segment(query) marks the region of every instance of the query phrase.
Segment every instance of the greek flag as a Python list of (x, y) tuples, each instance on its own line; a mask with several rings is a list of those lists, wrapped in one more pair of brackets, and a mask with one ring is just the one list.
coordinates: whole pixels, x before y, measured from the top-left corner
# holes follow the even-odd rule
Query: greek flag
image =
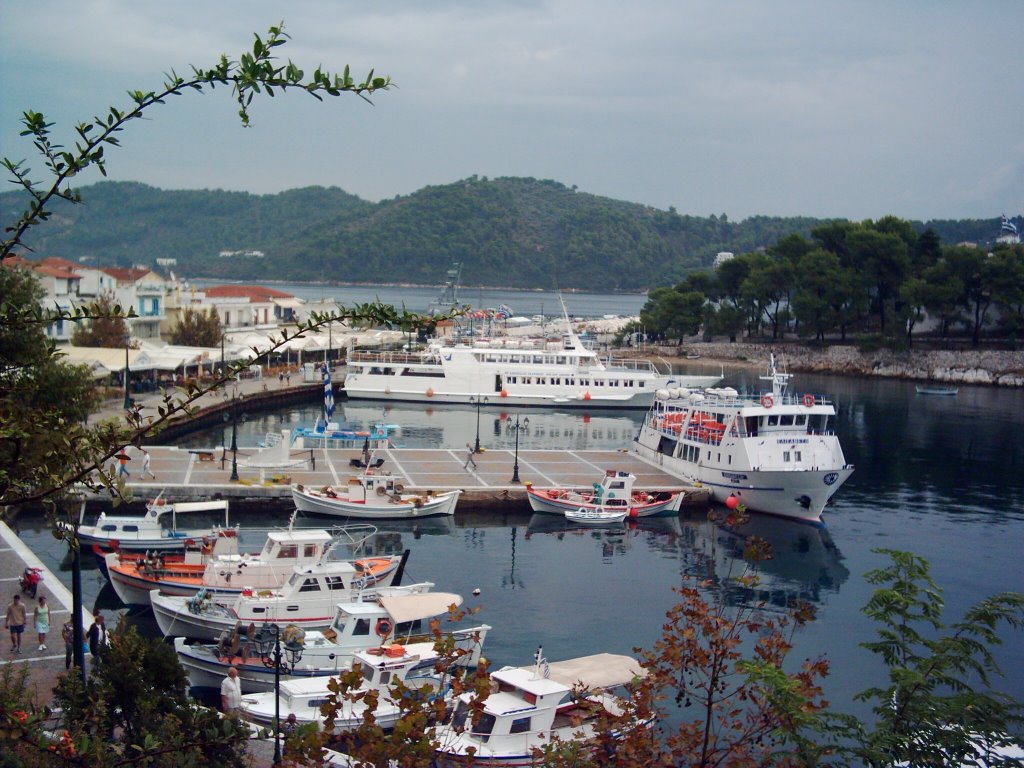
[(329, 368), (325, 363), (323, 376), (324, 382), (324, 408), (326, 420), (328, 423), (332, 418), (335, 406)]
[(1014, 224), (1004, 215), (1002, 215), (1001, 230), (1003, 233), (1007, 233), (1015, 235), (1018, 234), (1018, 230), (1015, 224)]
[(513, 310), (509, 306), (505, 304), (500, 304), (497, 311), (497, 316), (501, 319), (507, 319), (513, 315)]

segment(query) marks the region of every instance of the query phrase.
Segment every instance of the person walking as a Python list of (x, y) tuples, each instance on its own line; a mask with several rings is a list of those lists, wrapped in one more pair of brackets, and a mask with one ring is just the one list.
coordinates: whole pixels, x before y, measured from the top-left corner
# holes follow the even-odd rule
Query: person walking
[(49, 631), (50, 615), (50, 608), (46, 601), (45, 596), (40, 596), (34, 614), (35, 629), (38, 636), (38, 650), (41, 651), (47, 650), (46, 642), (46, 636)]
[(226, 714), (234, 714), (238, 712), (241, 702), (241, 691), (237, 668), (233, 666), (229, 668), (228, 673), (221, 684), (221, 703), (222, 711)]
[(127, 462), (131, 459), (127, 454), (126, 449), (122, 449), (120, 453), (116, 457), (119, 463), (118, 476), (129, 477), (130, 473), (127, 469)]
[(473, 469), (476, 470), (477, 466), (475, 459), (474, 450), (470, 443), (467, 442), (466, 445), (467, 454), (466, 455), (466, 460), (464, 464), (464, 469), (468, 470), (470, 464), (472, 464)]
[(140, 474), (140, 480), (145, 478), (147, 472), (155, 481), (156, 476), (151, 469), (151, 454), (145, 449), (141, 449), (143, 455), (142, 462), (143, 460), (142, 467)]
[(61, 631), (61, 636), (65, 645), (65, 665), (66, 671), (71, 669), (73, 661), (74, 649), (73, 645), (74, 635), (73, 623), (69, 620), (63, 624)]
[(88, 629), (87, 636), (89, 651), (92, 657), (92, 669), (93, 674), (102, 661), (108, 641), (107, 632), (102, 614), (98, 612), (94, 614), (94, 620)]
[(10, 631), (12, 645), (11, 652), (17, 654), (21, 654), (21, 640), (24, 630), (26, 622), (26, 607), (21, 601), (21, 594), (14, 594), (12, 601), (8, 606), (5, 616), (5, 628)]

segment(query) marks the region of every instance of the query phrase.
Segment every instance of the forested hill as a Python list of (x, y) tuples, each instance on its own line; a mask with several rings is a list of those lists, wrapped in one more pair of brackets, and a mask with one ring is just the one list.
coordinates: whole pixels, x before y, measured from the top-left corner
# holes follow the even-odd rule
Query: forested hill
[[(177, 258), (176, 274), (242, 280), (268, 279), (439, 284), (452, 262), (463, 263), (463, 285), (632, 290), (674, 283), (691, 270), (710, 265), (717, 251), (749, 252), (794, 231), (806, 236), (822, 219), (757, 216), (733, 223), (724, 216), (691, 216), (588, 194), (552, 181), (529, 178), (472, 178), (372, 204), (337, 188), (309, 187), (267, 196), (217, 190), (165, 191), (137, 183), (103, 182), (81, 188), (83, 205), (56, 204), (53, 219), (30, 231), (25, 239), (38, 257), (89, 258), (100, 266), (156, 265), (156, 258)], [(945, 242), (990, 241), (998, 231), (998, 219), (987, 220), (931, 222)], [(0, 215), (6, 227), (25, 205), (15, 192), (0, 194)], [(219, 256), (224, 252), (260, 251), (264, 256)]]

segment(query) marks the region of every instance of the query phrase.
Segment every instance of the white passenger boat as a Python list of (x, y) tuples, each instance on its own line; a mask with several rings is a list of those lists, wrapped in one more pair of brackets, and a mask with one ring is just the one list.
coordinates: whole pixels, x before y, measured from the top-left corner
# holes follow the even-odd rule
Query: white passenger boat
[[(433, 642), (420, 642), (407, 645), (399, 644), (369, 648), (353, 653), (353, 661), (362, 676), (361, 684), (349, 692), (354, 697), (361, 697), (372, 690), (378, 693), (378, 701), (374, 714), (376, 725), (386, 730), (393, 728), (404, 712), (402, 706), (391, 697), (391, 689), (399, 682), (420, 696), (432, 699), (445, 693), (446, 681), (433, 669), (439, 657)], [(299, 726), (314, 723), (322, 730), (324, 717), (319, 710), (332, 694), (327, 687), (330, 676), (284, 680), (280, 686), (280, 698), (272, 691), (248, 694), (243, 697), (240, 709), (243, 718), (258, 727), (272, 727), (278, 717), (283, 720), (293, 713)], [(362, 722), (368, 707), (364, 699), (354, 700), (345, 698), (341, 700), (335, 719), (334, 733), (340, 733), (358, 727)]]
[(566, 330), (560, 341), (503, 338), (466, 343), (435, 340), (422, 352), (354, 352), (349, 354), (344, 388), (348, 398), (437, 403), (467, 404), (485, 396), (496, 405), (546, 407), (610, 407), (641, 408), (649, 406), (658, 387), (710, 387), (721, 381), (722, 376), (671, 375), (659, 371), (650, 360), (604, 358), (585, 346), (568, 322), (566, 314)]
[[(247, 589), (279, 588), (290, 578), (295, 566), (309, 566), (326, 561), (346, 562), (346, 569), (357, 571), (353, 577), (363, 587), (375, 584), (389, 584), (401, 562), (400, 556), (358, 558), (340, 556), (354, 555), (364, 543), (376, 533), (376, 527), (362, 524), (333, 530), (293, 528), (270, 531), (260, 552), (255, 554), (234, 552), (201, 556), (196, 562), (180, 562), (149, 556), (142, 558), (113, 553), (106, 556), (108, 575), (117, 594), (126, 605), (149, 605), (151, 591), (158, 590), (164, 594), (192, 596), (203, 590), (209, 593), (236, 595)], [(212, 547), (216, 549), (232, 542), (218, 540)]]
[(636, 476), (628, 472), (613, 470), (606, 470), (600, 482), (594, 482), (591, 488), (538, 488), (527, 482), (527, 497), (533, 512), (569, 516), (589, 511), (613, 514), (622, 513), (622, 517), (653, 517), (677, 515), (683, 499), (683, 493), (676, 491), (667, 492), (634, 490)]
[(408, 594), (429, 592), (434, 584), (427, 582), (399, 587), (394, 577), (403, 570), (408, 549), (397, 566), (400, 558), (393, 555), (396, 566), (387, 576), (375, 584), (367, 583), (350, 561), (331, 561), (295, 568), (290, 579), (278, 589), (245, 589), (239, 595), (219, 596), (202, 592), (191, 597), (167, 595), (153, 589), (149, 597), (155, 618), (164, 636), (183, 636), (195, 639), (214, 640), (237, 625), (259, 624), (269, 622), (295, 625), (305, 630), (330, 627), (337, 602), (363, 599), (376, 599), (384, 594)]
[[(420, 632), (424, 621), (445, 616), (452, 606), (462, 605), (462, 597), (453, 593), (428, 592), (419, 594), (382, 595), (375, 600), (343, 602), (336, 606), (333, 622), (327, 630), (305, 632), (301, 658), (281, 671), (282, 680), (336, 675), (350, 667), (352, 654), (369, 646), (433, 641), (433, 634)], [(240, 631), (222, 643), (192, 643), (180, 637), (174, 639), (175, 650), (193, 688), (199, 690), (218, 690), (231, 665), (237, 669), (243, 693), (273, 690), (275, 673), (272, 662), (256, 653), (247, 633)], [(482, 646), (490, 627), (485, 624), (444, 633), (453, 636), (455, 646), (462, 654), (456, 663), (470, 668), (475, 667), (480, 658)]]
[[(117, 547), (122, 550), (139, 551), (173, 551), (184, 550), (186, 540), (215, 535), (229, 526), (228, 500), (194, 502), (166, 503), (162, 494), (149, 504), (144, 515), (114, 515), (102, 512), (94, 525), (79, 524), (77, 528), (78, 541), (87, 546), (98, 544), (106, 548)], [(177, 514), (201, 512), (223, 514), (224, 524), (196, 529), (177, 529)], [(74, 526), (61, 520), (58, 525), (69, 529)]]
[[(588, 742), (597, 736), (597, 713), (603, 710), (613, 715), (623, 715), (622, 701), (605, 690), (627, 684), (644, 672), (635, 659), (625, 656), (601, 654), (558, 662), (546, 663), (538, 649), (536, 664), (526, 668), (506, 667), (491, 673), (492, 687), (498, 687), (482, 704), (483, 715), (473, 724), (474, 693), (466, 693), (459, 697), (452, 718), (435, 729), (435, 763), (441, 768), (460, 766), (533, 766), (537, 762), (532, 750), (557, 742)], [(584, 686), (588, 692), (576, 699), (571, 696), (574, 686)], [(634, 727), (648, 727), (649, 722), (635, 722)]]
[(346, 486), (338, 489), (328, 486), (318, 489), (300, 484), (291, 486), (293, 501), (297, 509), (306, 513), (368, 519), (401, 519), (454, 514), (461, 490), (457, 490), (434, 494), (429, 491), (422, 493), (406, 493), (401, 483), (389, 473), (384, 473), (379, 470), (370, 469), (356, 478), (350, 478)]
[(773, 354), (766, 375), (760, 378), (771, 383), (772, 390), (749, 396), (741, 395), (733, 388), (708, 389), (698, 392), (680, 389), (660, 390), (632, 445), (632, 452), (642, 460), (684, 480), (708, 486), (714, 499), (720, 503), (812, 522), (819, 521), (824, 507), (855, 469), (847, 463), (834, 429), (835, 405), (817, 394), (792, 395), (787, 391), (790, 374), (778, 372)]

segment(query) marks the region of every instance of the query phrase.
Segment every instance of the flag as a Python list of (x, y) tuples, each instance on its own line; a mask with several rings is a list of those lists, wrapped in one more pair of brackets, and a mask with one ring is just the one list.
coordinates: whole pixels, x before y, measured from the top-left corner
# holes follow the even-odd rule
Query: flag
[(1018, 234), (1018, 230), (1015, 224), (1014, 224), (1004, 215), (1002, 215), (1001, 230), (1003, 233), (1007, 233), (1015, 235)]
[(327, 423), (331, 421), (335, 407), (332, 386), (329, 369), (325, 363), (323, 376), (324, 380), (324, 409)]
[(497, 311), (497, 316), (501, 319), (507, 319), (513, 315), (513, 310), (509, 306), (505, 304), (500, 304)]

